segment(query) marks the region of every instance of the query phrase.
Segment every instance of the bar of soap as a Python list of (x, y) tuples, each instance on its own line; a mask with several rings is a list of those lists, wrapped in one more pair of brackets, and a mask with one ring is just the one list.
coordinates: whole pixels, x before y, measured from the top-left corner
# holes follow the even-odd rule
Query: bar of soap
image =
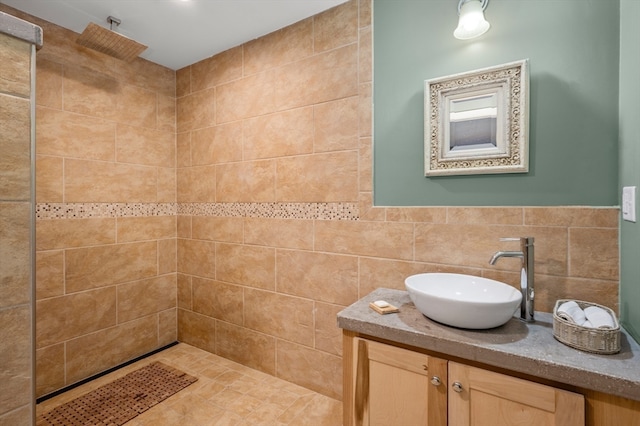
[(378, 313), (383, 315), (386, 314), (395, 313), (400, 312), (398, 308), (392, 305), (387, 302), (382, 300), (377, 300), (379, 301), (370, 302), (369, 307)]

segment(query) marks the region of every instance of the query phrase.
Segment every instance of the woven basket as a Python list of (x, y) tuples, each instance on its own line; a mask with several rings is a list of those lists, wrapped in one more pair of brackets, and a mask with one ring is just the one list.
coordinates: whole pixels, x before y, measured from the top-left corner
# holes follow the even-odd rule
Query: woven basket
[(574, 300), (582, 310), (590, 306), (596, 306), (603, 309), (609, 313), (613, 319), (614, 325), (614, 329), (599, 329), (580, 326), (563, 319), (557, 315), (558, 307), (564, 303), (571, 300), (562, 299), (556, 301), (553, 313), (553, 333), (555, 338), (561, 342), (574, 348), (588, 352), (602, 354), (614, 354), (620, 352), (620, 327), (618, 321), (614, 312), (607, 307), (594, 303), (576, 300)]

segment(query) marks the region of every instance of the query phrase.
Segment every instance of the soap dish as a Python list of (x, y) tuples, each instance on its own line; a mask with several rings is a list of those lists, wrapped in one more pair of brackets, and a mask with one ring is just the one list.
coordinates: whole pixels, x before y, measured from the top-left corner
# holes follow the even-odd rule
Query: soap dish
[(369, 305), (371, 309), (382, 315), (399, 312), (398, 308), (390, 304), (385, 301), (380, 300), (380, 301), (371, 302)]
[(590, 306), (596, 306), (608, 312), (611, 316), (614, 322), (615, 327), (611, 329), (600, 329), (585, 327), (572, 323), (564, 319), (557, 315), (557, 311), (560, 305), (571, 300), (562, 299), (557, 301), (553, 311), (553, 335), (559, 341), (569, 346), (583, 351), (600, 354), (614, 354), (620, 352), (620, 326), (615, 314), (610, 308), (594, 303), (576, 300), (574, 300), (582, 310)]

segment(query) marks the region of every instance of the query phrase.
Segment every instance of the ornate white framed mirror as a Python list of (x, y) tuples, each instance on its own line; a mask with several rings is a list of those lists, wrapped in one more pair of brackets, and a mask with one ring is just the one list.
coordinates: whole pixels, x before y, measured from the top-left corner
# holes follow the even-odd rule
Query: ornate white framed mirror
[(425, 176), (507, 173), (523, 173), (528, 171), (528, 119), (529, 89), (528, 59), (425, 81)]

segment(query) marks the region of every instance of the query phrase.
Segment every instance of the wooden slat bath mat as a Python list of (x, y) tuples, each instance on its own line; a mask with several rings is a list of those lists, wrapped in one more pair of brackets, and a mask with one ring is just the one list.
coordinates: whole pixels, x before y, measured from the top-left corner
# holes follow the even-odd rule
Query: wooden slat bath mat
[(40, 415), (37, 420), (36, 426), (117, 425), (122, 425), (155, 405), (196, 381), (196, 378), (159, 362), (154, 362), (90, 392)]

